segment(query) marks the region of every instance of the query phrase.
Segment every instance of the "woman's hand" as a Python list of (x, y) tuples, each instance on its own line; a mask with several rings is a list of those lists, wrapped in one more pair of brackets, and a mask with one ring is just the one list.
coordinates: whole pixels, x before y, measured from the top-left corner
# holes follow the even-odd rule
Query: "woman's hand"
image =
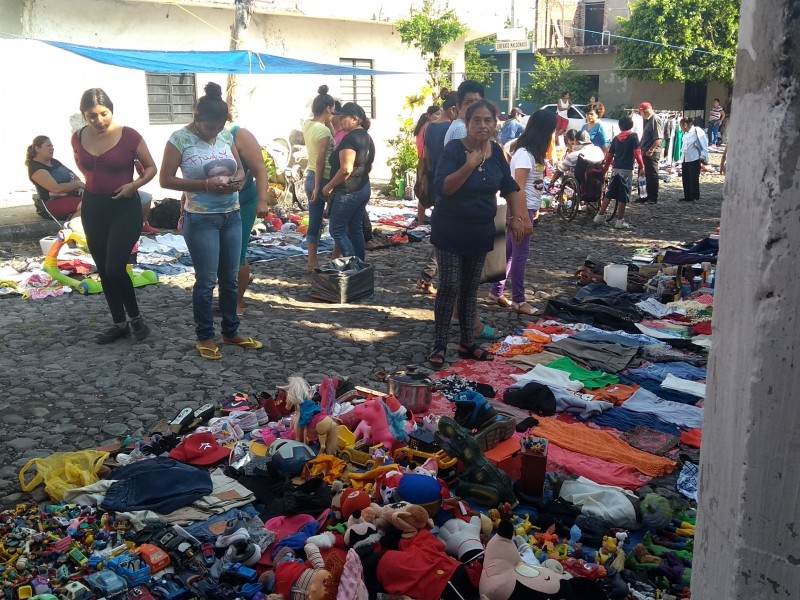
[(324, 187), (323, 187), (321, 191), (322, 195), (326, 196), (330, 196), (331, 195), (333, 190), (332, 189), (330, 185), (329, 184)]
[(318, 201), (321, 191), (316, 189), (312, 191), (312, 195), (309, 198), (309, 203), (315, 203)]
[(229, 182), (230, 178), (229, 176), (217, 176), (206, 179), (205, 186), (207, 192), (215, 194), (228, 194), (235, 191)]
[(116, 189), (112, 199), (130, 198), (135, 196), (138, 188), (132, 183), (128, 183)]
[(513, 215), (508, 226), (511, 230), (513, 239), (515, 244), (519, 244), (525, 236), (532, 234), (533, 230), (533, 225), (527, 213), (524, 217), (514, 216)]
[(466, 164), (472, 171), (484, 162), (484, 155), (482, 150), (473, 149), (475, 150), (465, 150), (466, 156)]
[(256, 216), (262, 218), (266, 217), (269, 211), (269, 207), (268, 203), (265, 198), (264, 200), (259, 200), (256, 207)]

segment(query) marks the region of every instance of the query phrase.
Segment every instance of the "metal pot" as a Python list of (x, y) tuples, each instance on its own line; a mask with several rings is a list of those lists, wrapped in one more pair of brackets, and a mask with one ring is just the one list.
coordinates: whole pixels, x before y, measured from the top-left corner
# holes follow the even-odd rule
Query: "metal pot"
[(388, 376), (388, 382), (389, 394), (394, 396), (399, 402), (403, 406), (413, 413), (422, 413), (428, 411), (432, 398), (432, 393), (437, 387), (431, 379), (423, 374), (418, 374), (409, 369)]

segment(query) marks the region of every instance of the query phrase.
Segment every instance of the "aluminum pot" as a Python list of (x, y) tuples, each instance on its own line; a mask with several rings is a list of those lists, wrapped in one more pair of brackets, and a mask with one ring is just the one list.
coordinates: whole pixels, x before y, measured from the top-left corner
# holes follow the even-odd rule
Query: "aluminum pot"
[(388, 388), (389, 394), (394, 396), (399, 402), (403, 406), (413, 413), (421, 413), (425, 412), (429, 409), (432, 398), (432, 392), (437, 388), (432, 380), (425, 375), (416, 373), (409, 369), (408, 371), (400, 372), (388, 376)]

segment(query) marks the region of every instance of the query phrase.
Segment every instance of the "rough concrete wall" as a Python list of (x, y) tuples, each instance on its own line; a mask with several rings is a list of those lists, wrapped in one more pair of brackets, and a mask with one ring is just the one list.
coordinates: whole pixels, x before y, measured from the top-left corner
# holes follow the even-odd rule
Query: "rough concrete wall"
[(700, 506), (692, 588), (694, 600), (775, 599), (800, 598), (800, 403), (796, 400), (800, 382), (800, 277), (796, 274), (800, 252), (800, 54), (800, 0), (743, 0), (733, 110), (740, 117), (731, 122), (727, 177), (722, 218), (722, 239), (714, 318), (715, 346), (711, 359), (701, 462)]
[(23, 14), (23, 0), (2, 0), (0, 3), (0, 31), (6, 34), (19, 35), (23, 34), (22, 22)]

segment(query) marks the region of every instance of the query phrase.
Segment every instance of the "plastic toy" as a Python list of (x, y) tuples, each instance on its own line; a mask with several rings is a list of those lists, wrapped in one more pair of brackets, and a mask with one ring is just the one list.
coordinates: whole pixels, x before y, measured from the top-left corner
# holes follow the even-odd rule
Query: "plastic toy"
[[(403, 416), (390, 413), (385, 403), (379, 399), (374, 399), (357, 406), (354, 410), (354, 415), (369, 426), (370, 438), (373, 443), (381, 443), (391, 452), (406, 444), (409, 438), (405, 430), (405, 420)], [(364, 431), (360, 424), (356, 431), (357, 440), (359, 430)]]
[(231, 564), (226, 564), (223, 569), (223, 573), (238, 579), (250, 582), (255, 582), (258, 578), (258, 574), (255, 570), (238, 563), (233, 563)]
[[(57, 265), (58, 253), (64, 244), (71, 240), (82, 246), (86, 246), (85, 239), (76, 231), (66, 227), (58, 233), (56, 242), (52, 245), (45, 258), (42, 268), (53, 280), (71, 288), (81, 294), (86, 295), (102, 293), (102, 284), (94, 279), (87, 278), (82, 281), (78, 281), (61, 273)], [(158, 275), (149, 269), (140, 274), (134, 274), (131, 265), (127, 265), (127, 271), (135, 288), (153, 284), (158, 282)]]
[(141, 559), (135, 556), (127, 554), (112, 558), (108, 563), (108, 568), (124, 579), (129, 587), (135, 587), (147, 583), (150, 579), (151, 570), (149, 565)]
[(147, 588), (143, 586), (138, 586), (133, 588), (128, 591), (127, 596), (128, 600), (156, 600)]
[(366, 444), (357, 442), (356, 437), (345, 425), (338, 425), (337, 430), (338, 448), (337, 455), (344, 460), (356, 466), (365, 468), (369, 471), (376, 466), (376, 462), (373, 456), (376, 449), (382, 448), (382, 443), (371, 447)]
[(66, 584), (61, 592), (62, 600), (91, 600), (95, 595), (82, 583), (77, 581), (71, 581)]
[(299, 475), (307, 462), (315, 457), (315, 454), (311, 448), (302, 442), (290, 440), (279, 439), (272, 442), (267, 449), (267, 453), (278, 473), (287, 477), (293, 477)]
[(157, 573), (170, 565), (170, 557), (165, 551), (158, 547), (151, 544), (143, 544), (138, 548), (137, 553), (141, 556), (143, 561), (150, 567), (152, 573)]
[(352, 473), (348, 474), (351, 486), (356, 489), (363, 489), (369, 492), (374, 486), (376, 480), (381, 474), (390, 471), (400, 471), (399, 465), (394, 464), (385, 465), (364, 473)]
[(192, 593), (187, 589), (172, 579), (162, 578), (154, 580), (151, 590), (154, 595), (165, 600), (185, 600), (191, 597)]
[(336, 456), (338, 441), (335, 421), (329, 416), (324, 414), (320, 406), (311, 399), (312, 395), (310, 385), (302, 377), (290, 377), (286, 389), (286, 401), (293, 409), (293, 424), (295, 440), (306, 442), (310, 433), (314, 437), (318, 437), (320, 442), (320, 452)]
[(127, 585), (124, 579), (112, 571), (104, 570), (87, 576), (84, 580), (86, 584), (98, 597), (102, 596), (106, 598), (116, 598), (125, 594), (127, 590)]

